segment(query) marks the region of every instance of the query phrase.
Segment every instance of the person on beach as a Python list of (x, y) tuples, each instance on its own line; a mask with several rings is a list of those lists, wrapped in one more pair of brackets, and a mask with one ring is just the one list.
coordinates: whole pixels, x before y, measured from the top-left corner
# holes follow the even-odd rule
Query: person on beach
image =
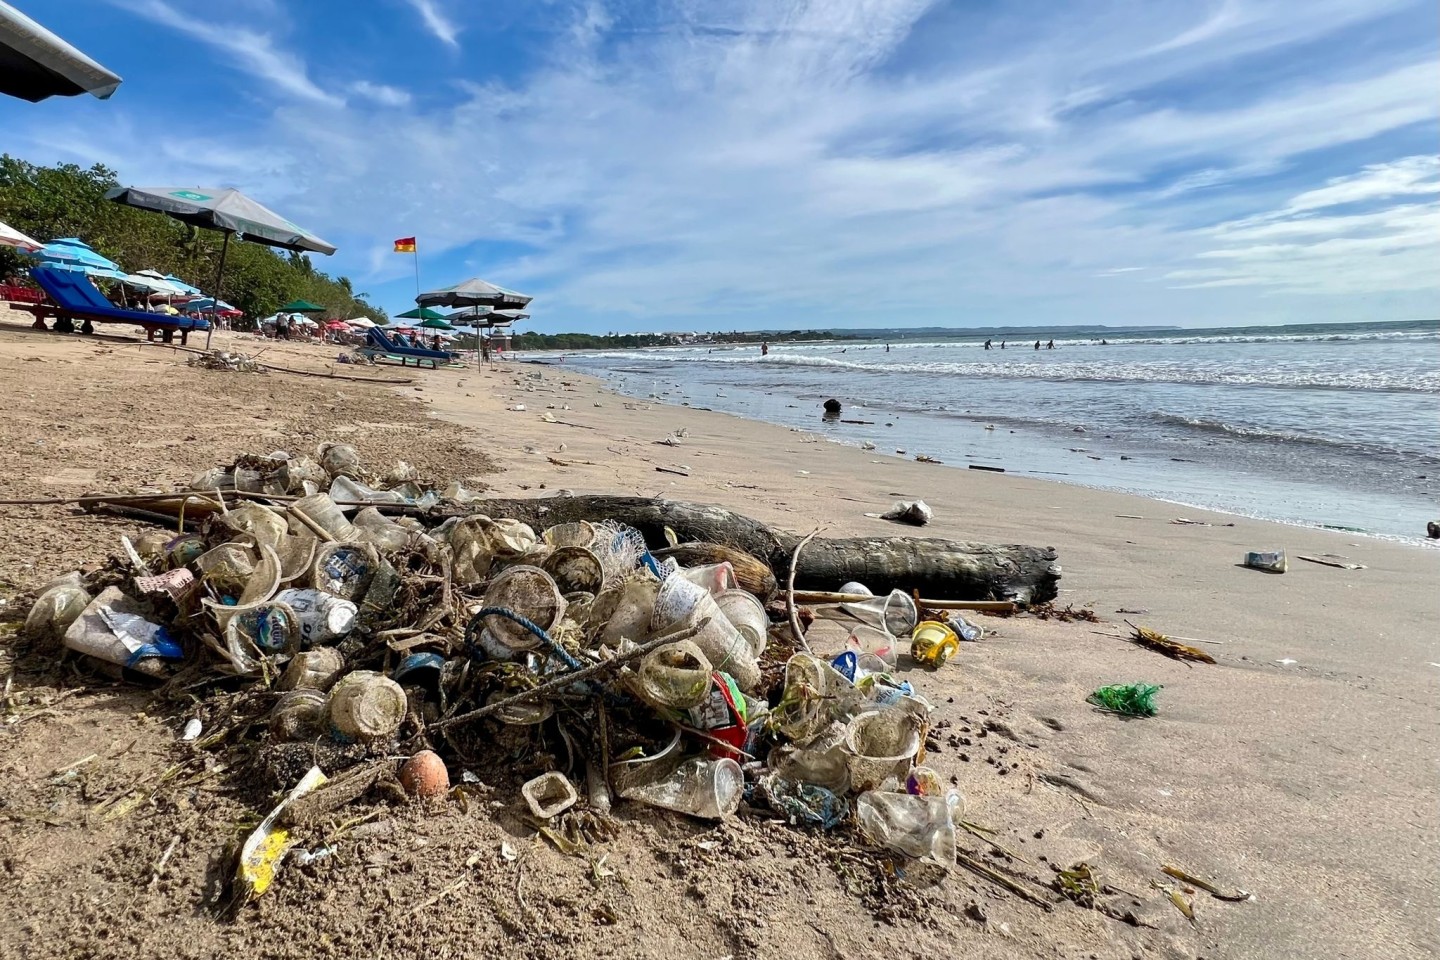
[(992, 339), (987, 339), (984, 344), (984, 349), (988, 351), (992, 349)]
[(290, 319), (288, 315), (282, 313), (276, 315), (275, 330), (277, 339), (290, 340)]
[(768, 342), (762, 342), (761, 347), (761, 352), (762, 356), (767, 356), (769, 351)]
[(1055, 349), (1055, 345), (1053, 339), (1050, 339), (1047, 344), (1046, 349), (1051, 350)]
[(1004, 350), (1006, 347), (1006, 342), (1002, 340), (1002, 342), (999, 349)]
[(1034, 345), (1034, 349), (1037, 351), (1041, 349), (1041, 343), (1038, 339)]
[(487, 363), (491, 362), (491, 358), (488, 341), (482, 339), (480, 346), (482, 363)]

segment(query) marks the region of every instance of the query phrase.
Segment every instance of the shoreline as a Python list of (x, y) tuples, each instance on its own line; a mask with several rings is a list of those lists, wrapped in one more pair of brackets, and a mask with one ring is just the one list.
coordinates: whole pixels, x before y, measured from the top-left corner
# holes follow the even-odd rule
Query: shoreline
[[(753, 388), (737, 382), (720, 388), (731, 409), (709, 407), (714, 400), (697, 398), (698, 384), (691, 383), (679, 394), (694, 401), (678, 404), (665, 389), (660, 396), (621, 392), (633, 380), (662, 380), (658, 374), (616, 370), (603, 373), (548, 360), (532, 361), (590, 379), (632, 402), (661, 404), (718, 413), (785, 429), (798, 429), (857, 450), (863, 440), (873, 440), (879, 449), (866, 451), (872, 455), (895, 458), (893, 439), (910, 452), (939, 453), (945, 466), (960, 470), (973, 463), (1004, 466), (1004, 474), (1045, 479), (1065, 485), (1164, 502), (1181, 507), (1311, 530), (1328, 531), (1427, 548), (1426, 523), (1440, 512), (1428, 499), (1395, 493), (1374, 500), (1365, 491), (1337, 488), (1322, 495), (1301, 478), (1266, 478), (1265, 495), (1253, 508), (1241, 502), (1205, 502), (1204, 489), (1233, 489), (1241, 480), (1224, 458), (1232, 451), (1223, 445), (1163, 445), (1080, 430), (1072, 423), (1044, 423), (944, 410), (933, 412), (890, 406), (847, 403), (848, 416), (875, 417), (886, 427), (901, 426), (900, 430), (846, 426), (844, 420), (818, 421), (818, 400), (788, 383), (760, 397)], [(1395, 509), (1391, 504), (1404, 504), (1418, 533), (1397, 533), (1365, 527), (1361, 521)], [(943, 439), (926, 445), (909, 426), (938, 416), (946, 423), (963, 423), (972, 435), (942, 430)], [(1341, 494), (1365, 505), (1353, 523), (1347, 518), (1325, 517), (1325, 499)], [(815, 417), (798, 416), (802, 407), (793, 402), (780, 409), (780, 393), (802, 404), (813, 402)], [(1277, 504), (1306, 504), (1300, 515), (1277, 515)], [(1073, 427), (1074, 437), (1063, 429)]]

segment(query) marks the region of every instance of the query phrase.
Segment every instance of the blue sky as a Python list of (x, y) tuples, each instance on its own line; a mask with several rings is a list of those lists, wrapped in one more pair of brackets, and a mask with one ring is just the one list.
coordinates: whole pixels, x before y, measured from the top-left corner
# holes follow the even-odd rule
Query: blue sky
[(417, 235), (426, 287), (478, 276), (534, 295), (532, 328), (543, 330), (669, 330), (823, 326), (1153, 323), (1204, 325), (1416, 318), (1440, 315), (1440, 35), (1433, 0), (816, 0), (693, 0), (665, 3), (564, 0), (359, 0), (10, 0), (126, 78), (112, 100), (0, 101), (1, 149), (38, 162), (109, 163), (126, 182), (236, 186), (340, 246), (320, 263), (395, 312), (413, 304), (412, 261), (390, 251), (393, 238)]

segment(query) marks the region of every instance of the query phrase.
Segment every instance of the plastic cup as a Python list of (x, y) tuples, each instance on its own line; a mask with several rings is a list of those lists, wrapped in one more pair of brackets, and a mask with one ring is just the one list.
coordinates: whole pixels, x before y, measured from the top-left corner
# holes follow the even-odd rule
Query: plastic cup
[(914, 600), (903, 591), (895, 590), (885, 596), (858, 602), (842, 603), (841, 609), (866, 625), (887, 631), (894, 637), (909, 635), (914, 628), (918, 619), (918, 613)]
[(339, 740), (350, 741), (383, 738), (394, 734), (405, 716), (407, 709), (407, 700), (403, 689), (392, 680), (372, 671), (356, 671), (342, 678), (331, 691), (328, 700), (328, 715), (332, 732)]
[(697, 566), (679, 570), (680, 575), (690, 582), (703, 587), (714, 596), (718, 597), (721, 593), (737, 589), (738, 583), (733, 567), (729, 562)]
[(857, 658), (862, 655), (869, 654), (879, 659), (888, 667), (892, 668), (896, 665), (898, 657), (898, 640), (885, 629), (860, 624), (853, 627), (846, 642), (847, 649), (856, 652)]
[(719, 819), (733, 814), (738, 808), (744, 790), (744, 775), (738, 763), (731, 759), (692, 758), (683, 762), (668, 775), (658, 780), (630, 786), (621, 792), (622, 797), (704, 819)]
[(683, 710), (699, 705), (706, 699), (711, 685), (711, 664), (699, 647), (690, 640), (665, 645), (647, 655), (641, 660), (637, 673), (637, 695), (651, 705), (662, 709)]
[(762, 655), (768, 642), (769, 618), (762, 603), (752, 594), (746, 590), (726, 590), (714, 598), (716, 605), (747, 642), (753, 655), (758, 658)]
[(851, 784), (856, 791), (874, 790), (892, 778), (898, 778), (902, 785), (921, 744), (919, 729), (912, 716), (906, 711), (890, 709), (863, 713), (851, 720), (846, 730), (845, 745), (850, 757)]

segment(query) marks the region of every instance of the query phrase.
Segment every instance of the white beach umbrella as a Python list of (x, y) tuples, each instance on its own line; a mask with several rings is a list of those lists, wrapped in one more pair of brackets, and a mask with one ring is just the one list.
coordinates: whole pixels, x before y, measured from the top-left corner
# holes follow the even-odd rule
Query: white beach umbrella
[(146, 273), (137, 273), (124, 276), (122, 282), (128, 286), (167, 296), (179, 296), (184, 292), (162, 277), (153, 276)]
[(14, 247), (25, 251), (39, 250), (43, 244), (7, 224), (0, 222), (0, 246)]
[(349, 326), (365, 329), (374, 328), (376, 325), (373, 320), (365, 316), (362, 316), (346, 321)]

